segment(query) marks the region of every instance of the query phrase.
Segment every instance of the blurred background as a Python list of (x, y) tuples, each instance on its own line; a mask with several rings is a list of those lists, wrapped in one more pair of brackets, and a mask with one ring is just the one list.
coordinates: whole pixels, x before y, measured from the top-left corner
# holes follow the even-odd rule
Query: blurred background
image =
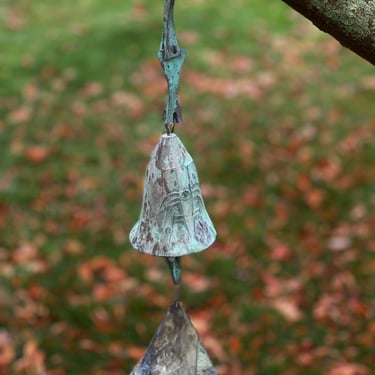
[[(176, 2), (175, 19), (180, 46), (188, 50), (180, 81), (180, 99), (185, 121), (176, 131), (195, 160), (206, 205), (218, 232), (217, 242), (204, 253), (182, 258), (183, 280), (182, 299), (220, 375), (297, 375), (367, 375), (375, 373), (375, 182), (375, 72), (373, 66), (339, 45), (333, 38), (322, 33), (280, 1), (236, 0), (229, 2), (195, 0)], [(145, 350), (175, 293), (167, 266), (160, 258), (143, 255), (131, 249), (127, 233), (138, 218), (142, 196), (144, 171), (151, 152), (163, 130), (162, 115), (167, 87), (156, 54), (161, 38), (163, 1), (142, 0), (63, 0), (1, 0), (0, 13), (0, 374), (22, 375), (128, 374)]]

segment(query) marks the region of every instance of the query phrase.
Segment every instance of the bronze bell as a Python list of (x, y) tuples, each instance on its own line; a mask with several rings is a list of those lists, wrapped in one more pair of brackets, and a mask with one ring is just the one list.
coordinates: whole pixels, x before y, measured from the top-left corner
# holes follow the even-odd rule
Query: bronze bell
[(143, 200), (140, 218), (130, 232), (130, 240), (133, 247), (141, 252), (154, 255), (168, 257), (177, 257), (204, 250), (214, 242), (216, 235), (214, 227), (205, 207), (199, 185), (198, 175), (192, 158), (176, 134), (171, 133), (162, 135), (158, 143), (152, 153), (146, 170), (144, 188)]
[(199, 336), (181, 302), (174, 302), (169, 308), (163, 320), (160, 324), (147, 350), (136, 366), (132, 371), (130, 375), (147, 375), (151, 374), (170, 375), (204, 375), (218, 375), (215, 370), (205, 348), (204, 348)]

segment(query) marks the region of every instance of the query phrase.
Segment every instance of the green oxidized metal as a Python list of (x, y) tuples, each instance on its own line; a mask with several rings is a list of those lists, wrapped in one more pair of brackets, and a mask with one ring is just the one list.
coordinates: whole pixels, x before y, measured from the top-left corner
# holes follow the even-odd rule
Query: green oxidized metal
[(176, 134), (163, 134), (151, 155), (146, 171), (142, 207), (140, 217), (130, 233), (130, 240), (133, 247), (142, 252), (154, 255), (168, 257), (178, 257), (204, 250), (214, 242), (216, 235), (214, 227), (205, 207), (200, 189), (197, 171), (192, 158)]
[(179, 106), (177, 93), (179, 81), (180, 71), (187, 52), (179, 47), (174, 26), (174, 0), (165, 0), (164, 5), (164, 15), (163, 30), (160, 48), (158, 52), (158, 56), (168, 84), (168, 96), (164, 113), (164, 122), (168, 132), (173, 128), (176, 123), (182, 123), (182, 115), (180, 106)]
[(130, 375), (148, 375), (155, 374), (164, 375), (218, 375), (212, 364), (201, 342), (197, 332), (191, 322), (181, 303), (175, 302), (170, 306), (164, 319), (161, 323), (146, 352), (133, 370)]
[[(204, 250), (214, 242), (216, 235), (215, 229), (205, 207), (200, 189), (197, 171), (192, 158), (178, 137), (173, 133), (175, 124), (181, 123), (182, 117), (177, 95), (180, 72), (186, 53), (179, 48), (174, 28), (173, 12), (174, 0), (164, 0), (164, 19), (162, 39), (158, 56), (168, 83), (168, 97), (164, 113), (164, 123), (167, 134), (162, 135), (151, 155), (146, 171), (142, 207), (139, 219), (130, 232), (130, 241), (134, 248), (144, 253), (165, 257), (168, 263), (174, 283), (179, 286), (181, 272), (180, 261), (181, 256)], [(164, 319), (160, 325), (146, 352), (130, 374), (134, 375), (217, 375), (197, 332), (179, 301), (170, 306)]]
[[(181, 270), (180, 257), (166, 257), (167, 261), (170, 271), (174, 284), (178, 286), (181, 278)], [(177, 297), (179, 294), (179, 289), (177, 289)]]

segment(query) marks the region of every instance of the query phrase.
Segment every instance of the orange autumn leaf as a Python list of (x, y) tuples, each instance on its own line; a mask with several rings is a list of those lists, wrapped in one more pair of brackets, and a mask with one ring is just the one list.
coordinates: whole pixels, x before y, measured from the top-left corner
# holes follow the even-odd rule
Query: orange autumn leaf
[(302, 313), (295, 302), (293, 300), (284, 298), (279, 298), (270, 302), (271, 306), (277, 310), (285, 319), (291, 322), (295, 322), (300, 320), (302, 317)]
[(126, 353), (128, 356), (129, 357), (135, 360), (139, 360), (143, 355), (145, 352), (145, 348), (141, 347), (138, 347), (134, 346), (127, 349), (126, 348)]
[(318, 189), (317, 188), (313, 189), (309, 189), (305, 194), (305, 198), (306, 202), (310, 207), (315, 209), (320, 207), (325, 198), (325, 193), (322, 189)]
[(242, 348), (242, 342), (239, 337), (235, 336), (234, 336), (230, 338), (229, 343), (230, 350), (234, 353), (239, 353)]
[(32, 115), (32, 111), (31, 108), (27, 107), (22, 107), (14, 109), (11, 113), (10, 111), (10, 121), (14, 123), (19, 124), (27, 122), (31, 119)]
[(25, 151), (25, 155), (28, 161), (29, 161), (35, 164), (39, 164), (43, 162), (47, 158), (49, 154), (49, 149), (44, 146), (39, 146), (35, 145), (37, 146), (32, 146), (28, 147)]
[(4, 368), (9, 365), (12, 361), (14, 359), (15, 353), (12, 341), (10, 336), (8, 332), (4, 330), (0, 330), (0, 374), (2, 370), (2, 369), (6, 369)]
[(369, 369), (362, 365), (353, 363), (338, 363), (334, 365), (333, 365), (331, 369), (328, 371), (327, 375), (370, 375), (370, 373)]
[(21, 374), (23, 373), (37, 375), (46, 375), (47, 373), (45, 365), (45, 356), (44, 352), (39, 349), (37, 344), (34, 340), (30, 340), (25, 343), (23, 350), (23, 353), (21, 358), (15, 362), (14, 367), (15, 372)]

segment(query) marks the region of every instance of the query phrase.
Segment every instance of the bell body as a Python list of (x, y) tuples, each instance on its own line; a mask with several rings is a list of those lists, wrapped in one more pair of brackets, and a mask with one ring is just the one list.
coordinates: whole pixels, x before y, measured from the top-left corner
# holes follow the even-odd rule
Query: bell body
[(152, 374), (167, 375), (218, 375), (202, 343), (198, 334), (185, 310), (180, 302), (175, 302), (169, 308), (163, 320), (160, 324), (145, 353), (136, 366), (132, 371), (130, 375), (148, 375)]
[(133, 247), (142, 252), (158, 256), (177, 257), (204, 250), (214, 242), (216, 236), (216, 232), (205, 208), (200, 188), (196, 168), (192, 158), (176, 134), (162, 135), (159, 142), (152, 153), (146, 170), (142, 208), (139, 220), (132, 229), (130, 233), (130, 240)]

